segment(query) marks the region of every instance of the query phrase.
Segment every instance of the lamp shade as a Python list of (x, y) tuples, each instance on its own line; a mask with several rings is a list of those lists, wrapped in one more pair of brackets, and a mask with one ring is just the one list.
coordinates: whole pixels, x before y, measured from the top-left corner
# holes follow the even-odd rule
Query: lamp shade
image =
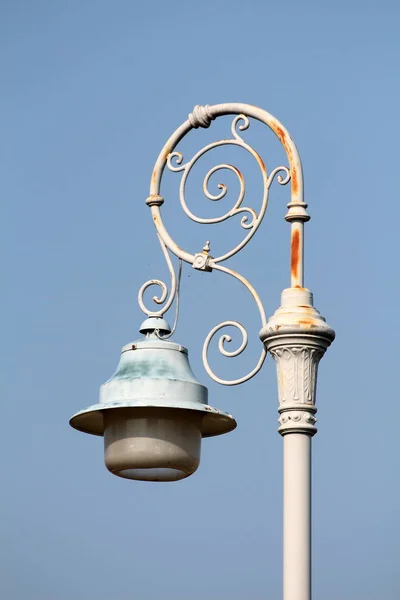
[(200, 459), (201, 438), (227, 433), (236, 427), (236, 422), (232, 416), (208, 405), (208, 390), (197, 381), (190, 367), (187, 349), (181, 345), (161, 337), (162, 333), (167, 333), (169, 328), (164, 319), (150, 318), (142, 325), (141, 330), (145, 337), (122, 348), (120, 361), (115, 373), (100, 389), (100, 402), (76, 414), (70, 420), (71, 427), (87, 433), (104, 436), (106, 466), (113, 473), (125, 478), (152, 481), (174, 481), (188, 476), (197, 469)]

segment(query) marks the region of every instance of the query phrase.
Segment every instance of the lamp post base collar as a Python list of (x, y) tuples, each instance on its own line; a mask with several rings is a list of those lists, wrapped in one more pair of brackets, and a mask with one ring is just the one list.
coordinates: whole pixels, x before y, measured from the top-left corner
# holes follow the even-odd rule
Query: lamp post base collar
[[(267, 350), (271, 347), (272, 339), (291, 334), (322, 338), (320, 343), (324, 343), (326, 349), (335, 338), (335, 332), (326, 322), (325, 318), (313, 307), (313, 295), (311, 291), (305, 288), (288, 288), (282, 291), (281, 306), (269, 320), (260, 332), (260, 338), (266, 346)], [(325, 344), (322, 339), (326, 339)]]
[(334, 339), (335, 333), (320, 314), (313, 306), (313, 296), (310, 290), (303, 288), (288, 288), (283, 291), (281, 306), (262, 329), (260, 333), (261, 340), (276, 362), (278, 381), (280, 424), (278, 431), (282, 436), (291, 433), (301, 433), (312, 436), (317, 432), (315, 414), (317, 410), (315, 405), (316, 399), (316, 389), (318, 365), (326, 350)]

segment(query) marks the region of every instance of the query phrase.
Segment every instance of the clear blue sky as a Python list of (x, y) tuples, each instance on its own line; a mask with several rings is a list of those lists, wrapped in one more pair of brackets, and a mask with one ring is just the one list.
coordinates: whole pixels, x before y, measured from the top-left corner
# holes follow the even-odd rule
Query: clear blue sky
[[(230, 101), (257, 104), (278, 117), (288, 128), (302, 155), (311, 222), (306, 227), (306, 283), (314, 292), (316, 305), (336, 330), (338, 338), (321, 363), (318, 396), (319, 431), (314, 440), (314, 597), (323, 600), (396, 600), (400, 599), (399, 548), (400, 497), (399, 470), (398, 331), (399, 270), (397, 249), (399, 212), (398, 156), (399, 122), (399, 4), (394, 1), (282, 2), (256, 1), (150, 2), (90, 0), (52, 1), (3, 0), (0, 5), (2, 250), (3, 254), (2, 333), (2, 458), (0, 596), (6, 600), (278, 600), (281, 596), (281, 440), (277, 432), (276, 372), (271, 360), (257, 377), (240, 388), (223, 388), (209, 381), (200, 361), (203, 338), (220, 319), (238, 319), (248, 326), (252, 338), (245, 354), (229, 363), (216, 357), (216, 366), (225, 376), (240, 374), (253, 365), (259, 350), (257, 314), (247, 294), (219, 274), (204, 275), (186, 268), (183, 278), (182, 315), (175, 339), (189, 347), (192, 366), (199, 379), (210, 388), (210, 403), (234, 414), (240, 424), (233, 434), (204, 441), (201, 466), (193, 477), (178, 483), (158, 485), (126, 481), (109, 475), (103, 464), (102, 440), (72, 431), (67, 421), (74, 412), (97, 401), (99, 387), (114, 371), (121, 346), (135, 339), (142, 316), (136, 302), (137, 290), (146, 279), (167, 276), (145, 199), (154, 162), (163, 143), (195, 105)], [(288, 286), (288, 227), (283, 218), (289, 189), (274, 186), (266, 219), (252, 244), (230, 263), (250, 279), (259, 290), (269, 315), (279, 306), (281, 288)], [(175, 179), (170, 175), (164, 215), (179, 244), (194, 252), (208, 238), (201, 226), (189, 225), (181, 215)], [(271, 133), (255, 127), (253, 139), (268, 165), (279, 165), (283, 156)], [(216, 246), (240, 239), (241, 230), (233, 223), (209, 233)], [(192, 138), (195, 145), (229, 126), (226, 122)], [(193, 188), (193, 205), (206, 214), (200, 188)], [(249, 188), (257, 207), (257, 179)]]

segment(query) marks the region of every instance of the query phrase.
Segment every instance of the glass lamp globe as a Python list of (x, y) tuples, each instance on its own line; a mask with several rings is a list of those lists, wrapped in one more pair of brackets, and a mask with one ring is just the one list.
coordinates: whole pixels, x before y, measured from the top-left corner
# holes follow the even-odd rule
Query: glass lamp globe
[(187, 477), (195, 472), (200, 462), (201, 439), (200, 420), (199, 415), (186, 414), (190, 411), (176, 411), (168, 409), (162, 409), (158, 411), (144, 409), (140, 415), (137, 411), (126, 410), (107, 411), (104, 416), (104, 446), (106, 467), (114, 474), (129, 479), (151, 481), (175, 481)]

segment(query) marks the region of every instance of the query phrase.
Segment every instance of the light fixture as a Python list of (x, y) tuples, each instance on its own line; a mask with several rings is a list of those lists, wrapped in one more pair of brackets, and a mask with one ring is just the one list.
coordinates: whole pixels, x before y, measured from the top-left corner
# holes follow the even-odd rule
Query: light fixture
[(119, 364), (113, 376), (101, 386), (99, 403), (79, 412), (71, 418), (70, 423), (77, 430), (96, 435), (104, 435), (105, 464), (113, 474), (129, 479), (152, 481), (175, 481), (185, 478), (196, 471), (200, 460), (201, 438), (213, 436), (231, 431), (237, 426), (233, 416), (208, 406), (208, 389), (199, 383), (190, 368), (187, 349), (181, 345), (164, 338), (170, 334), (170, 327), (164, 319), (150, 316), (142, 325), (140, 331), (145, 337), (123, 347)]
[[(170, 340), (177, 321), (182, 261), (197, 270), (210, 273), (214, 271), (230, 276), (245, 286), (254, 300), (260, 316), (262, 348), (257, 363), (248, 374), (228, 380), (218, 377), (209, 365), (208, 349), (215, 335), (226, 327), (234, 327), (242, 334), (242, 342), (237, 350), (227, 350), (232, 338), (226, 333), (220, 336), (218, 349), (225, 357), (236, 357), (247, 347), (247, 330), (236, 320), (227, 320), (214, 327), (207, 336), (203, 348), (203, 361), (206, 371), (213, 380), (223, 385), (239, 385), (260, 372), (268, 350), (277, 364), (280, 421), (279, 432), (283, 438), (284, 457), (283, 530), (283, 600), (311, 600), (311, 440), (316, 431), (316, 388), (318, 364), (336, 335), (313, 305), (313, 295), (304, 285), (304, 223), (310, 219), (304, 199), (302, 166), (296, 146), (283, 124), (266, 111), (248, 104), (227, 103), (210, 106), (196, 106), (188, 118), (165, 143), (154, 165), (147, 202), (171, 277), (170, 289), (163, 281), (153, 279), (146, 282), (139, 291), (139, 306), (148, 317), (140, 329), (145, 338), (124, 347), (116, 373), (101, 389), (100, 403), (76, 414), (70, 424), (83, 432), (105, 436), (105, 461), (109, 470), (123, 478), (168, 481), (181, 479), (193, 473), (199, 464), (201, 438), (228, 432), (235, 428), (237, 422), (229, 415), (207, 405), (207, 389), (198, 382), (190, 369), (186, 348)], [(274, 181), (283, 186), (290, 183), (291, 194), (285, 219), (291, 225), (290, 286), (282, 292), (281, 306), (268, 321), (258, 292), (244, 276), (222, 264), (244, 248), (257, 231), (266, 213), (270, 190)], [(244, 177), (236, 166), (224, 163), (212, 167), (203, 179), (203, 193), (209, 201), (217, 202), (227, 195), (227, 184), (219, 182), (214, 193), (209, 189), (217, 173), (228, 171), (237, 177), (239, 193), (232, 207), (220, 216), (212, 218), (197, 217), (189, 208), (186, 198), (186, 183), (192, 168), (208, 152), (225, 145), (247, 152), (259, 167), (263, 185), (258, 209), (244, 204), (246, 194)], [(217, 224), (232, 218), (238, 218), (244, 234), (238, 245), (219, 256), (212, 256), (210, 240), (200, 250), (189, 252), (179, 247), (169, 234), (162, 220), (161, 208), (164, 202), (160, 187), (165, 168), (181, 175), (179, 197), (182, 209), (189, 218), (200, 224)], [(269, 172), (264, 160), (246, 140), (244, 133), (250, 125), (250, 118), (263, 123), (275, 134), (285, 151), (289, 166), (275, 166)], [(177, 147), (182, 138), (193, 129), (209, 127), (214, 119), (234, 114), (230, 135), (207, 145), (186, 160)], [(161, 295), (152, 297), (159, 309), (149, 311), (144, 302), (144, 292), (153, 285), (160, 287)], [(176, 301), (176, 322), (171, 331), (163, 317)], [(179, 258), (179, 271), (177, 276), (170, 254)]]

